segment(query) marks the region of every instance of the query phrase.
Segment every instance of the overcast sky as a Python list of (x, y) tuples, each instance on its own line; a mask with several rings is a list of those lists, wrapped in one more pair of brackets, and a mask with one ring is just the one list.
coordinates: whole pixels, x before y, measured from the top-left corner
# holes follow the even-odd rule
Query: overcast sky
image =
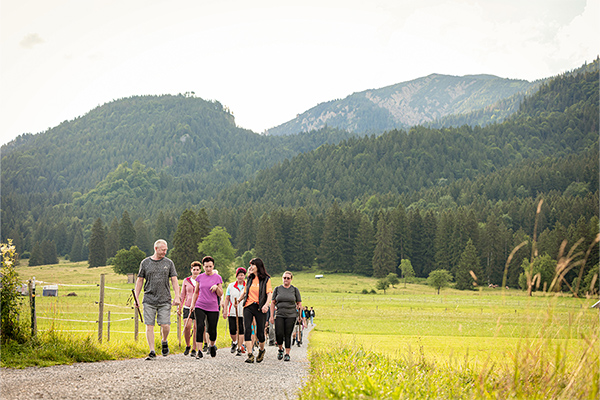
[(0, 0), (0, 143), (4, 144), (23, 133), (38, 133), (79, 116), (104, 103), (132, 95), (194, 93), (203, 99), (219, 101), (233, 111), (237, 125), (259, 133), (285, 122), (319, 103), (348, 96), (352, 93), (407, 81), (434, 73), (461, 75), (486, 73), (508, 78), (533, 80), (558, 74), (594, 60), (600, 51), (600, 0), (295, 0)]

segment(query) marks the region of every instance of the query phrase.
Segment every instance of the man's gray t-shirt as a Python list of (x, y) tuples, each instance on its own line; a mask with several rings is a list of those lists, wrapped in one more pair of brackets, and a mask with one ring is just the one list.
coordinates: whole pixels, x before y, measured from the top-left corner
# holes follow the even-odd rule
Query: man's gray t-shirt
[(158, 305), (166, 303), (171, 303), (170, 278), (177, 275), (174, 263), (169, 258), (165, 257), (160, 260), (153, 260), (150, 256), (140, 262), (140, 267), (138, 277), (145, 278), (143, 304)]
[(292, 318), (297, 316), (296, 305), (297, 302), (301, 302), (300, 291), (292, 285), (288, 288), (286, 288), (282, 285), (275, 287), (273, 294), (272, 299), (276, 301), (276, 305), (277, 307), (275, 315), (276, 317), (279, 316), (285, 318)]

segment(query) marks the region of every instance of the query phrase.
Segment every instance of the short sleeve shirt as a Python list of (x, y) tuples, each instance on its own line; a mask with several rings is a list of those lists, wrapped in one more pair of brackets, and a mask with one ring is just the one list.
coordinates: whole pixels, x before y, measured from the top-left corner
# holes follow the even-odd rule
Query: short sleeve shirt
[[(244, 291), (245, 287), (245, 280), (240, 284), (236, 281), (229, 284), (226, 291), (225, 295), (230, 297), (229, 305), (227, 311), (226, 309), (227, 316), (236, 317), (236, 308), (234, 304), (235, 299), (239, 299), (242, 295)], [(237, 316), (242, 317), (243, 315), (243, 305), (241, 301), (237, 308)]]
[(210, 276), (203, 273), (196, 278), (199, 286), (199, 294), (196, 302), (195, 307), (205, 311), (214, 311), (219, 312), (219, 299), (216, 293), (211, 292), (210, 289), (215, 284), (223, 283), (221, 276), (216, 273), (214, 273)]
[(297, 316), (296, 305), (297, 302), (301, 302), (300, 292), (291, 284), (289, 288), (285, 288), (282, 284), (274, 289), (272, 298), (276, 303), (277, 308), (275, 315), (284, 318), (291, 318)]
[(174, 264), (169, 258), (165, 257), (160, 260), (154, 260), (150, 257), (146, 257), (140, 264), (140, 268), (137, 276), (145, 279), (144, 288), (144, 294), (143, 303), (151, 305), (160, 305), (166, 303), (171, 303), (170, 278), (177, 275)]

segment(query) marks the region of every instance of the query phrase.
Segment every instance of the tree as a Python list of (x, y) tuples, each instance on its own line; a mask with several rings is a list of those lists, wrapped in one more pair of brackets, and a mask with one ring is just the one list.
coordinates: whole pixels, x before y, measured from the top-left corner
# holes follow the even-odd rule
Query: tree
[(383, 290), (385, 295), (387, 289), (389, 288), (390, 284), (389, 280), (386, 278), (381, 278), (377, 280), (376, 287), (379, 290)]
[(89, 255), (88, 262), (89, 268), (93, 268), (106, 265), (106, 256), (105, 237), (105, 233), (104, 226), (102, 221), (99, 217), (94, 223), (92, 227), (90, 239), (89, 244)]
[(135, 244), (135, 239), (136, 232), (131, 220), (127, 211), (124, 211), (121, 218), (119, 225), (119, 249), (128, 249)]
[(198, 245), (202, 240), (200, 229), (200, 222), (197, 214), (192, 210), (186, 209), (181, 215), (179, 221), (174, 237), (170, 257), (174, 263), (179, 276), (185, 276), (189, 271), (192, 262), (201, 260), (201, 255), (198, 249)]
[(296, 270), (300, 270), (304, 267), (310, 268), (311, 267), (315, 257), (315, 250), (313, 242), (312, 231), (309, 215), (304, 208), (301, 208), (295, 213), (291, 235), (292, 239), (290, 245), (291, 260)]
[(106, 236), (106, 253), (107, 258), (114, 257), (119, 249), (119, 223), (118, 218), (114, 217), (108, 229), (108, 232)]
[(278, 243), (276, 239), (274, 230), (269, 216), (265, 213), (260, 218), (258, 229), (255, 250), (256, 256), (262, 259), (269, 273), (279, 273), (285, 270), (284, 260)]
[(387, 277), (386, 278), (390, 284), (391, 286), (395, 288), (395, 284), (396, 286), (399, 282), (399, 280), (397, 274), (393, 273), (389, 273)]
[(399, 267), (401, 271), (402, 275), (404, 279), (405, 289), (406, 287), (407, 279), (415, 276), (415, 274), (411, 263), (410, 260), (406, 259), (402, 259)]
[(456, 283), (455, 288), (459, 290), (470, 290), (474, 289), (476, 285), (481, 285), (482, 279), (483, 278), (478, 256), (474, 244), (470, 238), (464, 250), (456, 272)]
[(343, 232), (343, 214), (336, 200), (332, 205), (328, 210), (326, 216), (322, 239), (318, 253), (318, 261), (322, 268), (328, 271), (336, 271), (342, 268), (341, 261), (344, 257)]
[(440, 289), (448, 286), (452, 279), (452, 276), (450, 272), (444, 269), (439, 269), (431, 272), (428, 277), (427, 282), (429, 285), (437, 289), (437, 294), (440, 295)]
[(216, 226), (211, 231), (202, 241), (198, 246), (198, 252), (213, 257), (215, 261), (215, 267), (218, 271), (224, 282), (228, 282), (232, 274), (231, 267), (235, 259), (236, 250), (233, 247), (230, 240), (231, 236), (224, 227)]
[(375, 277), (382, 278), (386, 277), (390, 273), (395, 272), (395, 255), (392, 246), (392, 238), (388, 223), (386, 222), (385, 218), (379, 218), (376, 237), (376, 245), (373, 258), (373, 273)]
[(29, 257), (28, 265), (30, 266), (34, 266), (43, 265), (43, 257), (42, 248), (40, 242), (36, 241), (33, 245), (30, 258)]
[(153, 242), (149, 230), (147, 226), (142, 218), (138, 218), (134, 225), (135, 233), (136, 231), (135, 238), (135, 245), (142, 251), (146, 254), (150, 254), (153, 249)]
[[(519, 278), (519, 285), (524, 289), (528, 289), (528, 293), (541, 289), (547, 291), (555, 275), (557, 262), (551, 258), (547, 253), (543, 255), (535, 258), (532, 265), (527, 259), (523, 260), (522, 266), (524, 271)], [(560, 291), (560, 285), (556, 288)]]
[[(75, 226), (75, 231), (72, 245), (70, 253), (69, 252), (70, 257), (70, 261), (74, 262), (78, 262), (84, 260), (83, 251), (83, 232), (80, 224), (78, 222), (74, 224)], [(32, 254), (33, 256), (33, 251)]]
[(357, 237), (355, 241), (354, 262), (353, 271), (358, 274), (369, 276), (373, 276), (373, 260), (375, 245), (375, 236), (372, 224), (371, 224), (366, 215), (363, 215), (358, 229)]
[(140, 264), (147, 255), (136, 246), (132, 246), (129, 250), (123, 249), (119, 250), (115, 256), (114, 261), (113, 269), (115, 273), (120, 274), (124, 274), (135, 273), (139, 272)]
[(41, 249), (43, 260), (43, 264), (47, 265), (50, 264), (58, 264), (58, 259), (56, 246), (54, 241), (46, 239), (41, 243)]
[(239, 225), (238, 229), (238, 233), (236, 243), (239, 252), (242, 254), (246, 251), (250, 250), (254, 247), (256, 238), (255, 221), (251, 210), (249, 208), (242, 218)]

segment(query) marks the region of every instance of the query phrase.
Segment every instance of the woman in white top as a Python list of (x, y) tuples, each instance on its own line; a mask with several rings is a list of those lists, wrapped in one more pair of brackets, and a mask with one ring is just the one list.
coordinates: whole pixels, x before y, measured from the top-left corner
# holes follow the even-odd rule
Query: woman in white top
[[(246, 269), (241, 267), (236, 270), (236, 280), (228, 285), (225, 296), (223, 311), (223, 318), (228, 318), (229, 330), (232, 341), (231, 348), (231, 353), (235, 353), (237, 349), (236, 355), (241, 356), (243, 352), (244, 325), (243, 320), (243, 305), (238, 301), (244, 292), (245, 286)], [(236, 308), (235, 303), (239, 304)]]

